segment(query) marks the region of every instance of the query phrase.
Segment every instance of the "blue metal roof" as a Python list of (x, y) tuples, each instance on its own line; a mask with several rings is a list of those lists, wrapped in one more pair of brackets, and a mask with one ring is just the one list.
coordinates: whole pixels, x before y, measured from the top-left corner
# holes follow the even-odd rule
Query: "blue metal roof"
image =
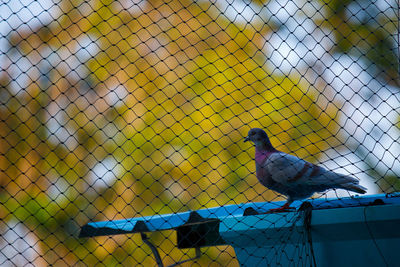
[[(195, 211), (188, 211), (179, 213), (141, 217), (117, 220), (96, 222), (91, 222), (83, 226), (80, 233), (80, 237), (88, 237), (121, 234), (158, 231), (178, 228), (189, 223), (195, 223), (219, 220), (227, 217), (238, 216), (244, 216), (246, 212), (250, 210), (257, 213), (264, 213), (273, 208), (283, 205), (283, 201), (278, 202), (269, 202), (245, 203), (234, 205), (228, 205), (219, 207), (203, 209)], [(338, 199), (312, 199), (308, 200), (312, 205), (314, 209), (325, 209), (347, 207), (351, 207), (386, 204), (400, 204), (400, 194), (396, 193), (389, 195), (357, 196)], [(297, 208), (303, 203), (300, 201), (296, 201), (291, 205)]]

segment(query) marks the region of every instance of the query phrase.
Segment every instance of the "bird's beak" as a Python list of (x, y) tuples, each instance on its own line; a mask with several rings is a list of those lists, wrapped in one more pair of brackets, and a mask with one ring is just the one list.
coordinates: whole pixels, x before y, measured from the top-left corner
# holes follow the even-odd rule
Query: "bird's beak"
[(250, 141), (250, 140), (249, 136), (246, 136), (244, 140), (244, 142)]

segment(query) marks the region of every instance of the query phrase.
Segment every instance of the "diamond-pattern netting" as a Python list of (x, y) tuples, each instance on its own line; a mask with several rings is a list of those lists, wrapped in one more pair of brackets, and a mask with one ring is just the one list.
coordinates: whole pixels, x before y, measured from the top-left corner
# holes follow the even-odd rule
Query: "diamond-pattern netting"
[[(372, 194), (398, 192), (400, 119), (398, 7), (396, 1), (285, 1), (258, 1), (220, 0), (216, 1), (88, 0), (83, 1), (17, 0), (0, 3), (0, 183), (1, 213), (0, 265), (85, 265), (112, 264), (153, 266), (154, 260), (138, 235), (125, 235), (78, 240), (79, 227), (86, 222), (178, 212), (248, 202), (283, 200), (282, 196), (261, 186), (255, 177), (254, 148), (242, 141), (251, 127), (265, 128), (277, 148), (335, 171), (352, 175)], [(164, 263), (173, 263), (191, 257), (193, 252), (176, 248), (174, 230), (152, 234), (152, 239), (159, 249)], [(193, 264), (236, 265), (235, 253), (229, 245), (204, 248), (204, 256)], [(315, 197), (348, 197), (349, 192), (338, 189)]]

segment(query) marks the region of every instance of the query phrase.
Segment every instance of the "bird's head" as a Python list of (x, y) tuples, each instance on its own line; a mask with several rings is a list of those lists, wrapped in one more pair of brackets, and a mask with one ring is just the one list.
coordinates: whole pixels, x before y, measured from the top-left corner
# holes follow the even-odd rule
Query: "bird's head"
[(245, 142), (250, 141), (254, 143), (256, 147), (257, 148), (261, 150), (274, 151), (275, 149), (272, 145), (266, 132), (263, 130), (259, 128), (253, 128), (249, 130), (248, 135), (244, 140)]

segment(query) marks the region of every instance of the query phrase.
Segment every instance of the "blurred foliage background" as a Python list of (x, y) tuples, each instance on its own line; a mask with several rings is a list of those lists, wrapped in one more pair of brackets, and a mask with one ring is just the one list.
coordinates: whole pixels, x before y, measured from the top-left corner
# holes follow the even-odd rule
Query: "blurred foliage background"
[[(265, 128), (279, 149), (358, 177), (369, 187), (369, 193), (390, 192), (399, 190), (398, 175), (399, 103), (398, 8), (395, 1), (334, 0), (292, 1), (161, 1), (109, 0), (37, 1), (19, 0), (0, 3), (1, 58), (0, 91), (0, 212), (1, 218), (0, 265), (24, 264), (65, 266), (78, 265), (155, 265), (149, 251), (137, 235), (118, 236), (79, 240), (77, 236), (82, 225), (88, 222), (177, 212), (244, 202), (281, 200), (279, 196), (258, 184), (254, 175), (253, 148), (242, 140), (252, 126)], [(175, 248), (175, 232), (166, 231), (152, 235), (166, 264), (186, 258), (189, 251)], [(205, 254), (196, 264), (237, 265), (232, 247), (204, 248)]]

